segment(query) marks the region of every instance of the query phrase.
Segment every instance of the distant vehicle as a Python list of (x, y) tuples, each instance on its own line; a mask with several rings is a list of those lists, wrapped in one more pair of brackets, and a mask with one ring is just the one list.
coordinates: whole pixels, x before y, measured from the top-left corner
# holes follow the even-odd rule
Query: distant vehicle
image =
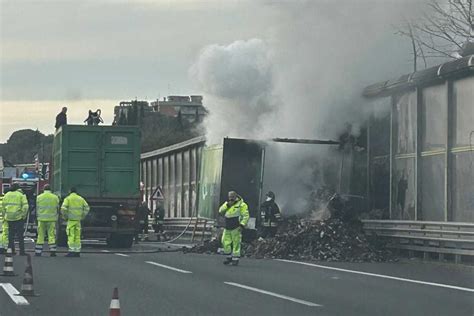
[[(140, 133), (138, 127), (126, 126), (99, 126), (65, 125), (56, 131), (53, 144), (52, 173), (52, 190), (63, 199), (67, 196), (71, 187), (76, 187), (79, 194), (85, 198), (90, 206), (91, 210), (83, 222), (83, 238), (106, 238), (108, 245), (112, 247), (121, 247), (128, 248), (132, 246), (135, 227), (137, 209), (141, 201), (139, 172), (140, 152)], [(61, 221), (58, 234), (58, 245), (66, 245), (65, 223)]]

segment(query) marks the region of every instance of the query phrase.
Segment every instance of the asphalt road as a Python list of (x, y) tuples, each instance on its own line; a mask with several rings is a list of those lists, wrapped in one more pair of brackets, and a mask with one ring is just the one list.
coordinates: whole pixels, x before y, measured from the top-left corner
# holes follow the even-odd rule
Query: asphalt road
[[(213, 255), (184, 254), (180, 252), (134, 253), (103, 252), (96, 245), (93, 253), (83, 254), (81, 258), (49, 257), (33, 258), (34, 288), (39, 297), (25, 297), (29, 305), (17, 305), (3, 288), (12, 288), (5, 284), (9, 283), (19, 290), (21, 286), (26, 259), (18, 256), (13, 257), (16, 277), (0, 277), (0, 316), (19, 315), (108, 315), (113, 288), (118, 287), (122, 315), (384, 315), (474, 315), (474, 268), (469, 266), (418, 262), (384, 263), (317, 263), (310, 265), (283, 261), (242, 259), (239, 267), (223, 266), (221, 256)], [(153, 246), (142, 245), (139, 250), (151, 250)], [(0, 256), (2, 265), (5, 257)]]

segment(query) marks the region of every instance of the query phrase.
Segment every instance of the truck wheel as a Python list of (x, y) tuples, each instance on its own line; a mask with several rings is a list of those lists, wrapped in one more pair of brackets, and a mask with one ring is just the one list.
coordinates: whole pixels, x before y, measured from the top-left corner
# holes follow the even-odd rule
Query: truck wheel
[(107, 239), (107, 243), (108, 247), (113, 248), (131, 248), (133, 244), (133, 235), (121, 235), (113, 234)]
[(109, 238), (107, 238), (107, 246), (110, 248), (120, 248), (119, 236), (115, 234), (111, 234)]
[(121, 236), (120, 237), (120, 246), (123, 248), (131, 248), (133, 244), (134, 235), (123, 235)]

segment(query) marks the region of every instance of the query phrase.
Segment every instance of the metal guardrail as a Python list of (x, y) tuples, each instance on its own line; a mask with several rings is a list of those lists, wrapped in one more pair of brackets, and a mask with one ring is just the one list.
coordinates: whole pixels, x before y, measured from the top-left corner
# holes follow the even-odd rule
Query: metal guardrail
[(207, 238), (212, 238), (212, 231), (215, 224), (215, 221), (211, 219), (192, 217), (194, 218), (185, 217), (181, 218), (166, 218), (164, 221), (163, 229), (165, 233), (170, 234), (179, 234), (187, 228), (182, 237), (189, 238), (193, 241), (198, 238), (202, 241)]
[[(194, 241), (198, 237), (202, 240), (212, 237), (212, 232), (215, 225), (215, 220), (205, 218), (187, 217), (181, 218), (165, 218), (164, 221), (163, 228), (164, 232), (171, 235), (176, 234), (180, 234), (183, 230), (187, 228), (183, 235), (189, 237)], [(36, 234), (37, 226), (35, 223), (30, 223), (26, 232), (25, 237), (36, 238)], [(155, 233), (152, 225), (153, 219), (149, 216), (149, 224), (148, 231), (151, 233)], [(0, 225), (0, 235), (2, 232), (2, 225)]]
[(369, 235), (375, 235), (386, 238), (390, 241), (388, 246), (392, 248), (408, 250), (412, 252), (416, 251), (423, 252), (424, 258), (429, 258), (431, 253), (437, 253), (440, 260), (444, 259), (445, 255), (453, 255), (457, 263), (461, 262), (461, 256), (474, 256), (474, 223), (444, 222), (418, 221), (384, 220), (362, 220), (364, 231)]

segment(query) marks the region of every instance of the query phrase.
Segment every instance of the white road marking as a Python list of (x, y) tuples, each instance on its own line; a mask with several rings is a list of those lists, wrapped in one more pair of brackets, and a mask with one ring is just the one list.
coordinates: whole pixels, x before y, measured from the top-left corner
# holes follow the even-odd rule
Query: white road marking
[(18, 290), (10, 283), (0, 283), (0, 287), (2, 287), (12, 300), (15, 304), (20, 305), (29, 305), (29, 303), (23, 296), (17, 295), (20, 294)]
[(129, 257), (129, 255), (121, 253), (115, 253), (115, 255), (125, 257)]
[(152, 261), (145, 261), (146, 263), (157, 266), (168, 269), (178, 272), (183, 273), (193, 273), (190, 271), (188, 271), (176, 268), (162, 264), (157, 263)]
[(371, 273), (361, 271), (344, 269), (340, 268), (332, 267), (327, 266), (295, 261), (283, 259), (276, 259), (274, 260), (285, 262), (298, 264), (310, 266), (325, 269), (344, 272), (357, 274), (370, 276), (388, 279), (418, 284), (427, 285), (457, 290), (469, 292), (474, 292), (474, 289), (444, 284), (438, 283), (421, 281), (417, 280), (403, 278), (390, 276), (386, 275)]
[(287, 300), (308, 306), (315, 307), (322, 307), (322, 305), (303, 300), (291, 297), (260, 289), (244, 285), (238, 283), (230, 282), (223, 282), (226, 284), (238, 287), (252, 291), (268, 295)]
[(107, 253), (111, 252), (108, 250), (101, 250), (101, 252)]

